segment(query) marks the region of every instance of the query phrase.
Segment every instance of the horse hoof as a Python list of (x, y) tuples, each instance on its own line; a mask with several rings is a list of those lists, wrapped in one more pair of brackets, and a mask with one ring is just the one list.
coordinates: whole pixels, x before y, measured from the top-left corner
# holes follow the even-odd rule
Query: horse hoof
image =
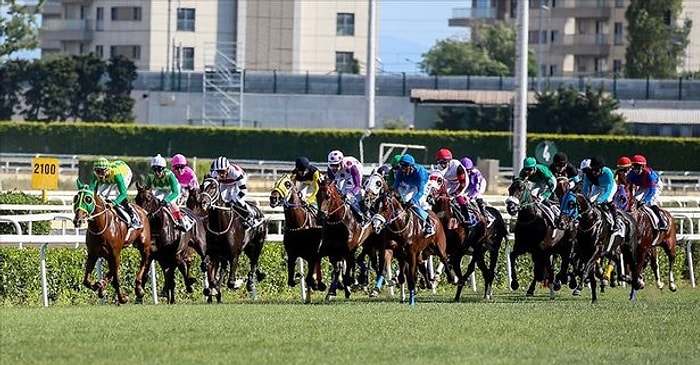
[(320, 291), (325, 291), (327, 289), (327, 285), (323, 282), (318, 282), (317, 286), (317, 290)]
[(160, 297), (168, 297), (168, 291), (165, 289), (163, 289), (159, 294)]
[[(118, 297), (119, 304), (126, 304), (128, 301), (128, 296), (124, 295)], [(142, 304), (143, 300), (142, 297), (137, 297), (135, 301), (138, 304)]]
[(195, 284), (196, 284), (198, 280), (194, 278), (188, 278), (186, 281), (186, 286), (190, 286), (190, 287)]
[(261, 271), (257, 271), (256, 274), (256, 278), (257, 282), (261, 282), (262, 281), (266, 278), (266, 274), (265, 273)]
[(511, 290), (515, 291), (519, 289), (519, 282), (515, 281), (512, 281), (510, 286), (511, 288)]
[(670, 283), (669, 286), (669, 288), (671, 292), (675, 292), (677, 291), (677, 287), (675, 283)]
[(555, 291), (559, 291), (561, 289), (561, 285), (562, 286), (560, 281), (556, 281), (553, 285), (554, 292)]
[(665, 285), (661, 282), (657, 282), (657, 287), (659, 290), (663, 290), (664, 286)]
[(192, 286), (190, 285), (188, 286), (186, 286), (186, 292), (190, 294), (194, 292), (194, 290)]
[(255, 284), (252, 282), (248, 282), (246, 285), (246, 289), (247, 291), (252, 293), (255, 292)]
[(526, 292), (526, 297), (533, 297), (534, 295), (534, 291), (530, 291)]
[(380, 289), (375, 287), (369, 294), (369, 297), (373, 298), (378, 296), (379, 295)]
[(347, 286), (344, 291), (345, 297), (347, 299), (349, 299), (351, 296), (351, 292), (349, 288)]
[(577, 289), (575, 289), (572, 293), (573, 296), (581, 296), (581, 290)]
[(572, 277), (569, 281), (568, 285), (569, 289), (573, 290), (577, 288), (577, 281), (576, 279)]
[(202, 292), (204, 296), (209, 297), (210, 300), (211, 298), (210, 299), (211, 294), (211, 289), (209, 288), (204, 288)]
[(608, 279), (603, 279), (601, 282), (601, 287), (610, 286), (610, 283)]
[(296, 284), (295, 280), (288, 280), (287, 285), (288, 283), (288, 286), (293, 288), (294, 286), (295, 288)]

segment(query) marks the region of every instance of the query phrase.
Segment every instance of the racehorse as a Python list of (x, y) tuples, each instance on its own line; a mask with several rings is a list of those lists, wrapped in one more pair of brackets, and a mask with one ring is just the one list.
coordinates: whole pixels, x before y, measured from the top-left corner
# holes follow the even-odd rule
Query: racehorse
[[(528, 296), (534, 295), (535, 288), (537, 281), (544, 281), (551, 284), (550, 291), (550, 299), (554, 299), (554, 292), (560, 290), (562, 282), (566, 282), (572, 239), (570, 231), (559, 229), (549, 219), (545, 218), (545, 214), (542, 209), (532, 196), (527, 182), (519, 178), (514, 178), (508, 189), (509, 196), (506, 200), (506, 208), (509, 214), (517, 216), (514, 232), (514, 242), (513, 249), (510, 254), (512, 280), (510, 286), (512, 290), (517, 290), (519, 286), (516, 261), (518, 256), (530, 252), (534, 267), (534, 275), (526, 294)], [(560, 269), (555, 277), (553, 268), (552, 261), (553, 254), (559, 256), (562, 261)]]
[[(320, 269), (322, 228), (316, 221), (316, 214), (308, 204), (301, 199), (300, 194), (290, 176), (285, 174), (275, 182), (269, 198), (271, 207), (283, 206), (285, 221), (285, 226), (283, 238), (283, 244), (287, 253), (288, 285), (293, 288), (296, 284), (294, 271), (297, 258), (303, 258), (307, 263), (308, 268), (305, 280), (308, 291), (313, 290), (325, 291), (327, 286), (323, 283)], [(307, 292), (306, 301), (310, 300), (310, 292)], [(316, 281), (312, 276), (316, 270)]]
[[(493, 284), (500, 247), (502, 242), (507, 236), (508, 232), (503, 218), (498, 210), (492, 207), (487, 207), (489, 213), (493, 215), (494, 221), (490, 224), (476, 208), (470, 205), (468, 209), (469, 217), (462, 217), (464, 221), (460, 221), (455, 212), (462, 216), (461, 208), (454, 203), (452, 198), (447, 192), (442, 174), (435, 172), (431, 174), (431, 185), (429, 199), (433, 201), (432, 209), (440, 219), (446, 231), (447, 245), (447, 253), (452, 266), (456, 273), (457, 289), (454, 300), (458, 301), (466, 281), (477, 265), (481, 271), (485, 282), (484, 293), (484, 299), (493, 299)], [(465, 273), (462, 273), (461, 265), (462, 257), (469, 253), (472, 257)], [(489, 255), (489, 266), (485, 262), (485, 255), (487, 251)]]
[(408, 305), (416, 305), (416, 286), (418, 270), (430, 281), (432, 281), (423, 263), (423, 255), (437, 255), (445, 267), (446, 272), (450, 281), (454, 279), (456, 275), (447, 257), (447, 245), (445, 231), (437, 215), (431, 211), (427, 212), (435, 227), (435, 234), (429, 237), (425, 237), (421, 218), (409, 210), (405, 209), (398, 199), (388, 192), (380, 194), (373, 206), (372, 226), (375, 232), (379, 233), (383, 231), (385, 243), (395, 242), (393, 250), (395, 256), (399, 261), (400, 273), (398, 282), (402, 282), (402, 275), (404, 275), (408, 284), (409, 294)]
[(175, 227), (174, 217), (167, 206), (163, 206), (153, 193), (152, 189), (137, 183), (137, 194), (134, 201), (147, 212), (151, 228), (152, 240), (155, 244), (151, 246), (151, 261), (155, 260), (159, 263), (164, 274), (164, 285), (162, 296), (165, 296), (170, 304), (175, 304), (175, 282), (174, 277), (176, 268), (181, 271), (188, 294), (193, 292), (192, 286), (197, 280), (191, 277), (191, 266), (195, 250), (203, 261), (206, 250), (206, 232), (202, 218), (186, 208), (181, 208), (182, 214), (193, 223), (188, 232), (180, 232)]
[[(677, 290), (673, 273), (673, 268), (675, 263), (677, 239), (676, 236), (676, 229), (673, 218), (669, 212), (663, 209), (659, 209), (669, 225), (667, 230), (659, 230), (656, 215), (648, 206), (640, 203), (636, 203), (637, 200), (634, 196), (625, 176), (618, 176), (618, 191), (614, 199), (615, 202), (628, 201), (628, 209), (635, 220), (637, 224), (637, 235), (639, 242), (639, 247), (636, 265), (633, 269), (633, 277), (640, 279), (640, 289), (644, 287), (643, 272), (647, 264), (650, 263), (656, 280), (656, 284), (659, 289), (663, 289), (664, 285), (660, 278), (660, 274), (657, 247), (661, 247), (667, 256), (669, 268), (669, 288), (673, 293)], [(624, 195), (624, 199), (618, 197), (618, 192), (620, 196)]]
[[(355, 264), (355, 252), (370, 235), (371, 230), (363, 228), (357, 221), (351, 210), (349, 204), (345, 203), (333, 180), (326, 178), (320, 182), (316, 198), (319, 208), (318, 219), (323, 227), (322, 239), (323, 243), (323, 255), (328, 256), (333, 268), (332, 280), (327, 295), (327, 301), (336, 295), (336, 291), (339, 286), (344, 290), (346, 299), (350, 297), (350, 287), (354, 282), (352, 275)], [(346, 266), (343, 271), (343, 260)]]
[[(621, 267), (618, 257), (611, 254), (619, 249), (622, 256), (629, 259), (631, 267), (634, 267), (638, 251), (637, 232), (633, 218), (626, 211), (618, 211), (618, 216), (621, 221), (622, 231), (618, 234), (613, 232), (613, 222), (609, 221), (599, 206), (594, 206), (583, 194), (576, 194), (576, 202), (579, 213), (577, 237), (577, 255), (582, 267), (579, 284), (574, 291), (574, 295), (579, 295), (585, 282), (590, 281), (593, 304), (597, 302), (596, 281), (595, 269), (600, 259), (607, 256), (614, 261), (619, 268)], [(630, 299), (634, 299), (635, 291), (640, 289), (640, 280), (633, 277), (631, 283)]]
[[(219, 182), (212, 178), (206, 178), (201, 185), (198, 201), (200, 208), (207, 211), (207, 223), (205, 227), (207, 231), (207, 245), (205, 262), (207, 263), (207, 272), (212, 288), (204, 288), (204, 295), (208, 297), (207, 301), (212, 302), (211, 296), (216, 296), (217, 302), (221, 302), (221, 283), (223, 279), (223, 273), (217, 273), (220, 264), (225, 263), (229, 265), (227, 288), (237, 290), (240, 286), (240, 282), (236, 280), (236, 272), (240, 254), (244, 251), (250, 262), (250, 269), (247, 275), (246, 289), (250, 292), (253, 300), (257, 299), (256, 281), (262, 281), (265, 275), (258, 266), (259, 259), (263, 249), (267, 233), (267, 220), (256, 227), (246, 229), (241, 216), (230, 206), (223, 201), (219, 188)], [(257, 214), (261, 215), (259, 208), (252, 206)]]
[[(113, 207), (105, 201), (103, 197), (91, 190), (88, 185), (83, 185), (78, 181), (79, 190), (73, 199), (74, 225), (79, 228), (83, 222), (88, 221), (86, 236), (87, 254), (83, 284), (92, 290), (97, 291), (100, 298), (104, 298), (105, 294), (104, 289), (110, 281), (116, 293), (118, 303), (123, 304), (128, 302), (128, 297), (122, 293), (119, 275), (121, 250), (126, 247), (133, 246), (139, 251), (141, 258), (135, 280), (135, 288), (136, 302), (140, 304), (145, 293), (143, 286), (144, 279), (150, 262), (151, 242), (151, 234), (146, 212), (138, 206), (131, 205), (143, 224), (141, 228), (131, 230), (119, 216)], [(98, 282), (92, 282), (92, 273), (99, 258), (103, 258), (108, 262), (109, 272)]]

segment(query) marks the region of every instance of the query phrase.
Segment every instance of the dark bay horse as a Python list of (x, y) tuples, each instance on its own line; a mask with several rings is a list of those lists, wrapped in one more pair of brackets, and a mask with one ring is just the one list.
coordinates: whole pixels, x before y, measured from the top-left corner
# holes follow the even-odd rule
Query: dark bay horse
[(395, 256), (399, 261), (399, 283), (404, 275), (408, 285), (409, 292), (408, 305), (416, 305), (416, 287), (418, 270), (430, 281), (435, 280), (430, 278), (424, 263), (424, 255), (436, 255), (444, 265), (449, 280), (453, 280), (456, 275), (447, 257), (447, 241), (444, 228), (436, 214), (432, 210), (428, 212), (429, 217), (435, 225), (436, 233), (428, 238), (424, 236), (422, 219), (411, 211), (406, 209), (392, 193), (388, 192), (380, 195), (373, 205), (374, 215), (372, 219), (373, 230), (377, 233), (383, 232), (385, 244), (394, 243), (393, 251)]
[(668, 224), (668, 230), (659, 230), (656, 215), (648, 206), (637, 202), (630, 185), (627, 181), (626, 175), (621, 171), (615, 174), (618, 185), (618, 189), (613, 199), (618, 208), (629, 211), (637, 223), (637, 235), (639, 242), (639, 247), (636, 267), (632, 269), (633, 275), (641, 280), (640, 287), (644, 287), (642, 275), (647, 264), (651, 265), (656, 280), (656, 284), (659, 289), (663, 289), (664, 285), (660, 277), (657, 247), (662, 247), (667, 257), (669, 265), (669, 289), (675, 292), (677, 288), (674, 280), (673, 269), (675, 263), (677, 242), (676, 229), (672, 215), (664, 209), (660, 209)]
[[(493, 215), (494, 221), (490, 224), (475, 207), (469, 206), (469, 214), (477, 219), (466, 219), (468, 222), (461, 222), (454, 212), (461, 210), (452, 197), (446, 192), (446, 185), (441, 183), (437, 178), (435, 187), (431, 187), (429, 199), (434, 201), (432, 208), (441, 221), (446, 231), (448, 257), (456, 274), (457, 284), (457, 289), (454, 300), (458, 301), (467, 279), (474, 270), (476, 264), (479, 268), (485, 281), (484, 294), (484, 299), (493, 299), (493, 284), (500, 248), (503, 241), (507, 236), (508, 232), (503, 218), (498, 210), (492, 207), (488, 207), (489, 213)], [(472, 258), (465, 273), (462, 273), (461, 263), (463, 256), (470, 254)], [(486, 265), (485, 254), (489, 253), (489, 264)]]
[(326, 178), (320, 182), (320, 186), (315, 198), (319, 207), (318, 219), (322, 224), (323, 228), (322, 239), (323, 243), (322, 256), (328, 256), (333, 268), (332, 280), (327, 295), (327, 301), (336, 295), (336, 291), (339, 286), (344, 290), (346, 299), (350, 297), (350, 288), (354, 281), (352, 275), (355, 265), (355, 252), (370, 235), (371, 229), (364, 229), (357, 221), (348, 204), (344, 202), (336, 185), (331, 179)]
[[(143, 223), (142, 228), (130, 230), (111, 205), (107, 204), (100, 194), (96, 194), (86, 185), (82, 185), (78, 182), (79, 190), (73, 199), (73, 207), (74, 215), (73, 222), (76, 227), (80, 227), (83, 222), (88, 221), (86, 237), (87, 256), (83, 284), (92, 290), (97, 291), (100, 298), (104, 298), (105, 294), (104, 289), (110, 281), (115, 291), (118, 302), (122, 305), (128, 301), (128, 297), (122, 293), (119, 275), (121, 250), (126, 247), (133, 246), (139, 251), (141, 258), (135, 280), (135, 288), (136, 302), (141, 304), (144, 293), (143, 283), (150, 262), (151, 242), (151, 234), (146, 212), (141, 208), (137, 206), (132, 207)], [(103, 258), (107, 261), (109, 269), (106, 275), (98, 282), (92, 282), (92, 273), (99, 258)]]
[(168, 207), (161, 205), (159, 200), (155, 196), (151, 188), (143, 186), (137, 182), (137, 194), (135, 198), (136, 204), (142, 207), (148, 214), (152, 237), (151, 258), (159, 263), (164, 275), (164, 285), (162, 296), (165, 296), (170, 304), (175, 304), (175, 270), (179, 269), (183, 277), (187, 292), (193, 293), (192, 285), (198, 280), (191, 277), (191, 268), (195, 251), (203, 261), (206, 250), (206, 233), (203, 218), (195, 214), (187, 208), (181, 208), (181, 213), (194, 223), (187, 232), (181, 232), (175, 228), (174, 218)]
[[(546, 281), (551, 283), (550, 292), (550, 298), (554, 300), (555, 292), (561, 288), (561, 283), (566, 282), (572, 242), (571, 231), (559, 229), (547, 219), (538, 204), (532, 196), (527, 182), (516, 177), (508, 188), (509, 196), (506, 200), (506, 208), (509, 214), (517, 216), (514, 232), (514, 244), (510, 255), (512, 280), (510, 286), (512, 290), (516, 290), (520, 287), (517, 278), (517, 267), (516, 263), (517, 257), (530, 252), (534, 267), (533, 278), (527, 291), (526, 296), (533, 296), (537, 281)], [(560, 270), (555, 277), (552, 261), (553, 254), (559, 256), (562, 262)]]
[[(307, 287), (306, 300), (310, 301), (310, 290), (316, 290), (325, 291), (327, 286), (323, 283), (320, 269), (322, 228), (316, 221), (316, 215), (310, 206), (301, 199), (300, 194), (291, 178), (285, 174), (275, 182), (269, 198), (271, 207), (283, 206), (285, 221), (283, 243), (287, 256), (287, 267), (288, 279), (287, 284), (291, 287), (296, 286), (294, 269), (298, 258), (302, 258), (307, 262), (308, 268), (305, 281)], [(316, 279), (312, 276), (316, 271)]]
[[(230, 206), (225, 203), (222, 198), (218, 181), (212, 178), (207, 178), (202, 183), (199, 196), (199, 204), (202, 209), (207, 211), (206, 238), (207, 245), (205, 262), (207, 263), (207, 272), (211, 288), (205, 288), (204, 293), (210, 303), (212, 295), (216, 297), (217, 302), (221, 302), (221, 284), (223, 280), (223, 265), (229, 265), (227, 288), (232, 289), (240, 288), (240, 284), (236, 279), (236, 272), (240, 255), (243, 251), (250, 261), (250, 269), (247, 275), (246, 289), (250, 292), (252, 299), (257, 300), (256, 281), (262, 281), (265, 275), (257, 265), (263, 249), (267, 233), (267, 220), (256, 227), (246, 229), (241, 216)], [(255, 210), (259, 213), (259, 208), (252, 206)]]
[[(579, 213), (576, 250), (579, 263), (578, 267), (583, 267), (580, 271), (580, 280), (574, 294), (579, 295), (585, 283), (591, 282), (592, 304), (597, 302), (596, 280), (595, 269), (601, 259), (606, 256), (615, 262), (617, 266), (621, 267), (618, 257), (612, 253), (619, 250), (621, 255), (629, 261), (630, 267), (635, 267), (638, 247), (637, 234), (637, 229), (633, 218), (626, 211), (618, 211), (623, 231), (619, 234), (613, 234), (613, 222), (609, 221), (599, 206), (594, 206), (583, 194), (575, 194)], [(630, 299), (634, 299), (635, 291), (640, 289), (640, 281), (632, 277)]]

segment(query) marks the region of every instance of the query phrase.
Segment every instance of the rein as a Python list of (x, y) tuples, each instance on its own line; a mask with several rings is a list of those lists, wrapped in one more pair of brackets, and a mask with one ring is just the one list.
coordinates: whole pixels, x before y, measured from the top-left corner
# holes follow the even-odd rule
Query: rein
[[(398, 234), (402, 233), (410, 226), (410, 216), (405, 209), (401, 209), (398, 214), (394, 208), (394, 204), (389, 204), (391, 207), (392, 218), (388, 220), (385, 224), (385, 226), (391, 233)], [(402, 229), (396, 230), (391, 229), (391, 224), (398, 220), (400, 218), (405, 214), (409, 217), (409, 222), (406, 222), (406, 223)]]
[[(108, 221), (105, 225), (105, 226), (101, 231), (97, 232), (91, 231), (88, 224), (88, 226), (87, 231), (94, 235), (98, 236), (103, 234), (109, 227), (111, 225), (111, 221)], [(96, 218), (106, 213), (108, 210), (105, 208), (100, 212), (89, 216), (85, 218), (88, 221), (94, 221), (94, 218)]]

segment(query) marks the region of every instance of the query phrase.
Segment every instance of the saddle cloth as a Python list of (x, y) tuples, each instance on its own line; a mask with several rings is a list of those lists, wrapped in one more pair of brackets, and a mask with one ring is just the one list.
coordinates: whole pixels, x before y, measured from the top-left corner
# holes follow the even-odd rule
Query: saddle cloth
[(659, 219), (657, 216), (649, 206), (645, 205), (642, 208), (642, 213), (648, 216), (650, 220), (652, 223), (653, 229), (658, 230), (659, 224)]

